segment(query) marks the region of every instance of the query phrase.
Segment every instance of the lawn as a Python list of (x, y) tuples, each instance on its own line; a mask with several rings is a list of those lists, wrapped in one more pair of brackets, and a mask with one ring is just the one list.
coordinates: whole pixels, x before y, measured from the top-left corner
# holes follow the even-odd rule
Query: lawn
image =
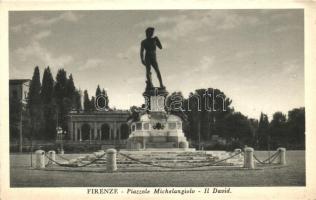
[[(11, 187), (91, 187), (95, 186), (102, 187), (202, 187), (231, 186), (231, 187), (248, 186), (305, 186), (305, 151), (286, 151), (287, 165), (283, 167), (270, 167), (258, 168), (255, 170), (249, 170), (241, 169), (237, 170), (229, 169), (214, 169), (206, 171), (181, 171), (143, 172), (121, 172), (111, 173), (89, 172), (63, 171), (57, 171), (35, 170), (30, 168), (30, 154), (10, 154), (10, 181)], [(256, 151), (255, 154), (262, 160), (268, 156), (268, 152)]]

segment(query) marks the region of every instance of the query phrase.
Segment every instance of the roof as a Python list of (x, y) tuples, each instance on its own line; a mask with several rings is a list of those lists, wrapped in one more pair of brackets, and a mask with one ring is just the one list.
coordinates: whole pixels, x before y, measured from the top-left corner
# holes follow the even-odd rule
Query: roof
[(9, 84), (23, 84), (23, 83), (31, 81), (30, 79), (10, 79), (9, 82)]

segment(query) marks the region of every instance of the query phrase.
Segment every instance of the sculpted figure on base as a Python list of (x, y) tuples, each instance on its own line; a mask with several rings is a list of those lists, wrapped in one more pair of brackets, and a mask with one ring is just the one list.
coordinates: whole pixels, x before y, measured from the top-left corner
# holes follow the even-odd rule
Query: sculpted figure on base
[[(146, 29), (146, 39), (144, 39), (141, 43), (140, 55), (142, 64), (146, 67), (147, 88), (153, 88), (153, 86), (151, 76), (151, 68), (152, 66), (155, 71), (160, 84), (160, 88), (164, 88), (164, 87), (161, 76), (156, 57), (156, 46), (160, 49), (162, 49), (162, 46), (157, 36), (153, 38), (154, 32), (154, 27), (150, 27)], [(144, 54), (144, 50), (145, 52), (145, 57)]]

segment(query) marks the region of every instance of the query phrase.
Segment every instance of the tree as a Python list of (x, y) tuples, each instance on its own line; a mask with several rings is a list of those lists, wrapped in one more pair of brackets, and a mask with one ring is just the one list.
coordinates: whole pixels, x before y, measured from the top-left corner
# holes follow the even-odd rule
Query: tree
[(66, 71), (63, 69), (59, 69), (56, 76), (56, 82), (54, 90), (55, 94), (54, 92), (55, 95), (54, 95), (57, 101), (58, 106), (61, 107), (63, 98), (67, 96), (67, 81), (68, 83)]
[(82, 110), (82, 108), (81, 103), (82, 105), (81, 98), (81, 92), (80, 88), (79, 90), (76, 89), (74, 97), (75, 99), (75, 103), (74, 107), (77, 111)]
[(305, 149), (305, 109), (303, 106), (302, 108), (298, 108), (290, 110), (288, 113), (287, 128), (288, 126), (288, 134), (287, 138), (288, 138), (290, 144), (293, 144), (294, 148), (299, 149)]
[(87, 111), (91, 111), (91, 105), (89, 97), (88, 92), (87, 90), (84, 90), (84, 104), (83, 102), (84, 107), (84, 111), (89, 112)]
[(54, 89), (54, 80), (49, 67), (46, 67), (43, 74), (42, 84), (41, 93), (41, 97), (44, 104), (51, 103), (53, 99)]
[(42, 113), (43, 115), (42, 108), (41, 93), (41, 89), (40, 74), (38, 66), (34, 68), (34, 71), (33, 76), (31, 81), (28, 96), (28, 109), (30, 114), (31, 124), (31, 130), (33, 135), (37, 138), (41, 138), (40, 131), (41, 133), (42, 118)]
[(209, 140), (212, 135), (216, 134), (222, 136), (223, 132), (221, 131), (225, 126), (225, 116), (233, 112), (233, 110), (230, 106), (232, 102), (223, 92), (218, 89), (209, 88), (207, 89), (197, 89), (194, 93), (190, 93), (189, 97), (184, 101), (185, 107), (187, 107), (186, 111), (189, 121), (190, 129), (190, 133), (189, 135), (193, 138), (200, 140)]
[(19, 124), (21, 119), (22, 105), (21, 101), (16, 97), (12, 96), (14, 97), (10, 97), (9, 104), (9, 115), (10, 133), (10, 141), (13, 141), (19, 138)]
[(96, 109), (95, 102), (95, 98), (96, 97), (92, 96), (90, 102), (90, 107), (91, 111), (95, 111)]
[(107, 96), (107, 94), (104, 88), (103, 88), (101, 93), (103, 94), (101, 95)]
[[(102, 93), (100, 88), (98, 84), (96, 91), (95, 96), (96, 94), (97, 102), (93, 102), (93, 106), (95, 109), (95, 103), (97, 103), (99, 107), (100, 108), (104, 109), (106, 105), (106, 98), (108, 97), (105, 97), (105, 93), (104, 89), (103, 89)], [(104, 95), (103, 93), (104, 90)], [(100, 96), (102, 95), (103, 97)]]
[(56, 102), (56, 109), (58, 121), (57, 122), (58, 126), (60, 126), (64, 129), (68, 128), (67, 127), (66, 120), (67, 111), (65, 107), (65, 103), (64, 98), (67, 97), (67, 81), (68, 83), (66, 71), (63, 69), (59, 69), (56, 76), (56, 82), (54, 90), (54, 95)]
[(237, 113), (232, 113), (226, 116), (226, 125), (224, 130), (222, 130), (226, 136), (232, 137), (235, 141), (236, 140), (240, 141), (241, 144), (244, 144), (251, 145), (253, 137), (252, 127), (251, 126), (250, 122), (247, 117), (240, 113), (241, 112), (235, 112)]
[(98, 85), (96, 90), (95, 97), (97, 97), (102, 94), (101, 90), (99, 85)]
[(103, 87), (101, 94), (102, 93), (103, 96), (104, 94), (105, 98), (105, 108), (108, 109), (109, 109), (109, 101), (107, 93)]
[(44, 127), (43, 138), (46, 139), (54, 139), (56, 135), (56, 107), (55, 102), (53, 97), (54, 93), (54, 80), (49, 67), (47, 67), (44, 71), (42, 82), (41, 96), (43, 105), (43, 123)]
[(257, 144), (256, 142), (257, 138), (258, 130), (259, 123), (257, 119), (254, 119), (250, 118), (249, 121), (251, 129), (253, 141), (252, 140), (252, 145), (256, 145)]
[(267, 148), (267, 145), (269, 137), (269, 125), (268, 116), (266, 114), (262, 113), (261, 112), (258, 127), (258, 132), (257, 130), (258, 135), (257, 136), (257, 140), (256, 142), (259, 148)]
[(66, 91), (66, 97), (70, 99), (72, 101), (72, 105), (75, 105), (75, 95), (76, 89), (74, 83), (72, 74), (70, 74), (68, 80), (67, 78)]
[(273, 115), (273, 117), (270, 123), (269, 130), (269, 135), (271, 139), (270, 141), (270, 145), (272, 145), (272, 148), (276, 148), (282, 146), (283, 146), (287, 147), (286, 130), (286, 116), (281, 112), (275, 112)]

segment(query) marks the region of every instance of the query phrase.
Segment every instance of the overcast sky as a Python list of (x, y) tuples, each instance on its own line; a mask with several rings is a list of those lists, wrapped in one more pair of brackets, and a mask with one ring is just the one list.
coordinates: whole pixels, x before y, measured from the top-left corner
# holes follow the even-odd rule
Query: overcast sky
[[(88, 90), (90, 96), (95, 94), (95, 90), (98, 84), (108, 91), (111, 107), (127, 109), (132, 105), (141, 105), (144, 101), (142, 96), (145, 86), (145, 67), (140, 63), (139, 54), (140, 41), (145, 37), (144, 29), (148, 26), (154, 26), (163, 46), (163, 50), (157, 50), (158, 61), (163, 80), (169, 92), (182, 91), (185, 97), (194, 89), (211, 87), (220, 89), (233, 100), (234, 109), (250, 117), (258, 118), (261, 111), (270, 115), (276, 111), (286, 112), (295, 107), (304, 106), (304, 10), (170, 10), (163, 11), (44, 11), (10, 12), (9, 27), (10, 78), (31, 78), (35, 65), (39, 66), (42, 74), (45, 67), (49, 65), (55, 78), (58, 68), (64, 68), (68, 73), (72, 73), (77, 87)], [(158, 86), (156, 76), (153, 72), (154, 82)]]

